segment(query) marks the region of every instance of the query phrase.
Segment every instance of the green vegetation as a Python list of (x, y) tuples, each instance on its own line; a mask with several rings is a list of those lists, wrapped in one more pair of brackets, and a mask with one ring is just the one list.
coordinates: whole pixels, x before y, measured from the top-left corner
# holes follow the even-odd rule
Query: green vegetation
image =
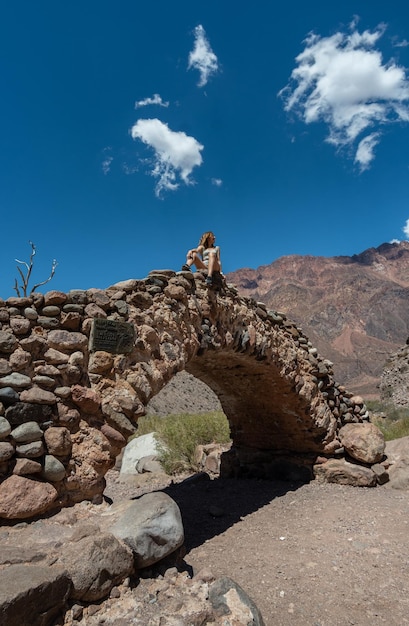
[(371, 420), (382, 432), (387, 441), (403, 437), (409, 435), (409, 408), (397, 407), (387, 403), (383, 403), (379, 401), (368, 401), (366, 404), (371, 413)]
[(182, 471), (194, 471), (198, 469), (195, 463), (194, 456), (197, 445), (204, 445), (212, 443), (226, 443), (230, 441), (230, 431), (227, 419), (223, 412), (216, 411), (208, 413), (195, 415), (190, 414), (170, 415), (166, 417), (152, 416), (138, 418), (138, 431), (136, 436), (140, 436), (151, 432), (155, 432), (161, 447), (160, 460), (167, 474), (175, 474)]

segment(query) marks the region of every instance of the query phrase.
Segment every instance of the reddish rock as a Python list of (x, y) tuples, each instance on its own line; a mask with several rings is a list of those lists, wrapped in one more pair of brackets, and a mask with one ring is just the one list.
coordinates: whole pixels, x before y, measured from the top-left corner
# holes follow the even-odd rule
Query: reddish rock
[(385, 447), (385, 440), (383, 434), (375, 425), (368, 422), (356, 423), (347, 424), (340, 429), (338, 437), (341, 443), (350, 456), (357, 460), (365, 463), (372, 464), (379, 462), (383, 458)]
[(27, 403), (38, 404), (51, 405), (56, 403), (57, 399), (55, 395), (51, 392), (45, 390), (38, 387), (33, 387), (30, 389), (28, 389), (21, 392), (20, 397), (21, 401)]
[(44, 436), (45, 441), (49, 454), (59, 456), (65, 456), (70, 454), (72, 446), (71, 436), (70, 432), (67, 428), (63, 427), (50, 427), (45, 431)]
[(14, 371), (18, 372), (22, 370), (27, 367), (30, 363), (32, 358), (30, 353), (21, 349), (17, 349), (10, 357), (10, 361), (9, 362), (11, 367)]
[(15, 466), (12, 473), (21, 476), (39, 473), (42, 471), (42, 464), (32, 459), (24, 458), (17, 458)]
[(95, 303), (89, 303), (85, 308), (85, 312), (88, 317), (95, 318), (106, 318), (107, 316), (106, 312), (99, 306)]
[(112, 354), (104, 351), (96, 351), (90, 356), (89, 371), (92, 373), (96, 373), (98, 374), (107, 372), (111, 370), (113, 366), (114, 362), (114, 358)]
[(313, 469), (316, 479), (320, 482), (336, 483), (343, 485), (370, 487), (376, 486), (377, 480), (375, 473), (369, 468), (347, 462), (343, 459), (329, 459), (326, 463), (315, 465)]
[(67, 294), (63, 292), (54, 290), (51, 290), (44, 295), (44, 305), (46, 306), (55, 305), (59, 305), (64, 304), (67, 300)]
[(88, 338), (80, 332), (70, 332), (66, 330), (51, 330), (48, 335), (48, 342), (51, 347), (58, 350), (70, 352), (83, 349), (88, 345)]
[(169, 298), (171, 298), (177, 300), (182, 300), (186, 299), (186, 291), (182, 286), (171, 284), (169, 284), (164, 290), (165, 295)]
[(119, 432), (107, 424), (103, 424), (101, 428), (102, 434), (112, 443), (121, 448), (126, 444), (126, 440), (124, 436)]
[(51, 508), (58, 495), (56, 490), (51, 484), (30, 479), (17, 475), (12, 475), (0, 484), (0, 517), (8, 519), (26, 519), (45, 512)]
[(70, 312), (66, 313), (62, 313), (60, 320), (61, 327), (65, 330), (69, 330), (78, 331), (80, 327), (81, 323), (81, 318), (79, 314), (75, 312)]
[(95, 414), (99, 411), (101, 403), (101, 399), (99, 394), (95, 391), (89, 388), (83, 387), (79, 385), (73, 385), (71, 392), (73, 402), (83, 411), (90, 414)]

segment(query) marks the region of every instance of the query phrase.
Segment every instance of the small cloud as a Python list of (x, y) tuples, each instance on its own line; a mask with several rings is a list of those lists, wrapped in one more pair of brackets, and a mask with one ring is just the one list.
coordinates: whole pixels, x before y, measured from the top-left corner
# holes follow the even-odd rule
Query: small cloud
[(397, 239), (393, 239), (388, 243), (395, 244), (399, 244), (400, 242), (401, 241)]
[(136, 173), (139, 169), (138, 166), (132, 165), (131, 165), (128, 163), (124, 162), (121, 167), (122, 167), (123, 172), (127, 175), (132, 175)]
[(169, 106), (169, 102), (164, 102), (159, 94), (154, 94), (152, 97), (148, 97), (142, 100), (135, 102), (135, 109), (146, 106), (151, 105), (158, 105), (163, 107), (167, 107)]
[(224, 184), (223, 183), (222, 179), (216, 178), (212, 178), (211, 181), (212, 185), (219, 187), (220, 187)]
[(154, 150), (154, 157), (151, 163), (151, 175), (158, 179), (155, 189), (156, 196), (160, 197), (163, 191), (175, 190), (179, 187), (180, 181), (187, 185), (192, 184), (190, 177), (193, 168), (202, 164), (201, 152), (204, 147), (194, 138), (180, 131), (173, 131), (164, 123), (157, 119), (140, 119), (130, 130), (133, 139), (138, 139)]
[(409, 239), (409, 219), (408, 219), (405, 224), (405, 225), (402, 230), (403, 230), (404, 236), (405, 234), (406, 239)]
[(409, 41), (405, 40), (407, 39), (401, 40), (396, 39), (398, 38), (393, 38), (392, 43), (394, 47), (401, 48), (406, 48), (408, 45), (409, 47)]
[(370, 164), (375, 157), (374, 152), (376, 146), (379, 142), (380, 134), (378, 133), (374, 133), (367, 136), (360, 141), (357, 148), (355, 158), (355, 162), (359, 164), (360, 170), (362, 172), (369, 168)]
[(112, 149), (109, 145), (102, 150), (103, 155), (102, 168), (104, 175), (107, 175), (110, 171), (111, 164), (113, 160), (113, 156), (110, 154)]
[(200, 78), (198, 84), (199, 88), (206, 85), (211, 75), (215, 74), (219, 69), (217, 56), (213, 52), (207, 39), (205, 31), (202, 25), (198, 25), (194, 31), (195, 40), (193, 49), (189, 54), (188, 70), (192, 68), (199, 70)]
[(111, 164), (113, 160), (113, 158), (114, 157), (110, 156), (106, 158), (105, 158), (102, 163), (102, 168), (104, 175), (107, 175), (109, 173)]
[(385, 25), (381, 24), (372, 32), (367, 30), (363, 32), (356, 30), (357, 18), (353, 19), (349, 33), (338, 32), (327, 38), (311, 33), (305, 41), (305, 49), (296, 58), (296, 66), (286, 87), (279, 92), (284, 101), (284, 107), (287, 112), (293, 111), (306, 124), (323, 121), (328, 127), (327, 142), (339, 148), (353, 148), (356, 162), (362, 171), (368, 168), (374, 157), (374, 149), (381, 139), (381, 128), (388, 124), (409, 122), (409, 81), (403, 68), (391, 60), (384, 64), (381, 52), (375, 47), (385, 31)]

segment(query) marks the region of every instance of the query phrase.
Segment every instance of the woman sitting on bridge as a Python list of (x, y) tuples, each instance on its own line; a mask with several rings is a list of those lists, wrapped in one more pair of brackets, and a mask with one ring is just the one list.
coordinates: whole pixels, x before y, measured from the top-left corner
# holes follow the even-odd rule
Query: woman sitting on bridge
[(221, 274), (220, 248), (214, 245), (215, 239), (215, 235), (210, 231), (203, 234), (197, 247), (188, 251), (186, 263), (182, 267), (182, 271), (190, 271), (193, 264), (199, 270), (207, 270), (206, 284), (211, 287), (214, 283), (214, 277), (216, 273)]

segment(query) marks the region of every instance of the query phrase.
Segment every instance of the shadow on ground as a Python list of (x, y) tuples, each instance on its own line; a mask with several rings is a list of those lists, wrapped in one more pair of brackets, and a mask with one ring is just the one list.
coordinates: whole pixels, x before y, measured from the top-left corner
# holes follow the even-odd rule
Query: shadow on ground
[(188, 552), (214, 537), (222, 533), (248, 515), (268, 504), (274, 499), (297, 489), (302, 486), (304, 482), (293, 482), (247, 479), (226, 479), (218, 478), (211, 481), (207, 474), (198, 474), (180, 483), (172, 484), (163, 490), (178, 504), (181, 512), (185, 534), (185, 547)]

